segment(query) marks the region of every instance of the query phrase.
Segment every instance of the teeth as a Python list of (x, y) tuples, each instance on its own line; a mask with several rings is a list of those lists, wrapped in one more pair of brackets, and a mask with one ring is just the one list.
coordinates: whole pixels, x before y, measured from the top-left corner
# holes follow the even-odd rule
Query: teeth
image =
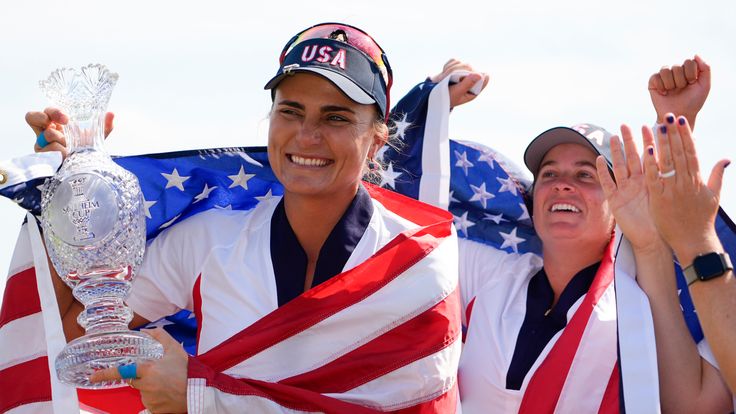
[(565, 204), (561, 203), (559, 204), (554, 204), (551, 209), (552, 212), (559, 211), (569, 211), (577, 213), (581, 211), (576, 207), (570, 204)]
[(324, 166), (328, 164), (328, 160), (322, 159), (310, 158), (306, 158), (294, 155), (290, 155), (291, 161), (299, 165), (306, 166), (315, 166), (319, 167)]

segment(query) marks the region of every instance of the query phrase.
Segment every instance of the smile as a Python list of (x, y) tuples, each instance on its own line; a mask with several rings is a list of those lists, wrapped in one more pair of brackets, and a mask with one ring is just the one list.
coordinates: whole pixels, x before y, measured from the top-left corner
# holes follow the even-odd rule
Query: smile
[(287, 158), (293, 163), (301, 166), (314, 167), (323, 167), (327, 165), (332, 163), (332, 161), (328, 159), (320, 158), (308, 158), (295, 155), (291, 154), (287, 154)]
[(556, 212), (560, 211), (567, 212), (579, 213), (580, 209), (570, 204), (560, 203), (556, 204), (553, 204), (551, 208), (550, 209), (551, 212)]

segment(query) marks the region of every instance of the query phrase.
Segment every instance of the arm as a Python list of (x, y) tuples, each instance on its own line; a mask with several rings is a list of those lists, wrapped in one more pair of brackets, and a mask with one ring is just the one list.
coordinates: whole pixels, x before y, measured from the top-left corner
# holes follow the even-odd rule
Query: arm
[[(164, 346), (165, 356), (160, 360), (138, 364), (136, 372), (137, 378), (129, 381), (130, 386), (140, 391), (142, 404), (152, 413), (240, 413), (244, 412), (281, 413), (286, 409), (303, 409), (310, 412), (339, 412), (361, 414), (370, 414), (380, 412), (369, 408), (341, 400), (313, 391), (285, 384), (275, 383), (245, 378), (236, 378), (216, 371), (193, 357), (189, 357), (179, 344), (162, 329), (158, 328), (147, 332)], [(91, 379), (95, 382), (121, 379), (116, 367), (95, 372)]]
[(648, 87), (651, 99), (657, 115), (657, 124), (665, 123), (665, 114), (672, 113), (685, 116), (693, 127), (698, 113), (702, 107), (708, 95), (711, 83), (710, 67), (696, 54), (693, 59), (687, 59), (680, 65), (666, 66), (650, 76), (648, 83)]
[[(604, 160), (600, 156), (598, 162), (598, 173), (604, 192), (618, 224), (631, 243), (634, 253), (637, 271), (637, 281), (649, 299), (653, 318), (656, 342), (660, 387), (661, 404), (664, 412), (720, 412), (727, 409), (730, 399), (719, 378), (717, 371), (701, 358), (685, 324), (680, 308), (675, 280), (674, 267), (669, 248), (659, 234), (652, 218), (649, 214), (649, 202), (639, 156), (629, 128), (622, 125), (624, 149), (616, 138), (610, 143), (616, 181), (611, 178)], [(650, 130), (644, 128), (645, 134)]]
[[(724, 170), (730, 161), (722, 160), (715, 165), (707, 183), (700, 176), (699, 165), (688, 121), (683, 117), (668, 125), (660, 138), (660, 143), (655, 154), (652, 134), (647, 139), (648, 154), (644, 159), (652, 213), (657, 227), (665, 240), (673, 249), (683, 268), (689, 266), (697, 255), (712, 252), (723, 252), (723, 248), (714, 230), (714, 225), (719, 203), (719, 197)], [(736, 339), (736, 281), (732, 272), (728, 271), (720, 277), (706, 282), (697, 281), (689, 287), (704, 333), (721, 368), (721, 373), (732, 391), (736, 389), (736, 353), (732, 345)], [(666, 179), (659, 177), (659, 171), (675, 171), (675, 175)]]

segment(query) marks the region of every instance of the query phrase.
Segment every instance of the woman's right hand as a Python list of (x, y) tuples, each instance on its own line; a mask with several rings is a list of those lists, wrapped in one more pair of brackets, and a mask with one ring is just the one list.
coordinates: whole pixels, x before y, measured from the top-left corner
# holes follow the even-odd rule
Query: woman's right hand
[(470, 91), (478, 81), (483, 80), (481, 91), (489, 84), (490, 76), (486, 73), (474, 71), (471, 65), (455, 59), (450, 59), (444, 66), (442, 72), (430, 77), (431, 82), (437, 83), (454, 72), (459, 71), (467, 71), (469, 73), (461, 78), (458, 83), (451, 85), (449, 89), (450, 97), (450, 104), (451, 108), (462, 105), (475, 99), (478, 95)]
[[(50, 107), (41, 112), (33, 111), (26, 114), (25, 119), (29, 126), (33, 129), (37, 140), (34, 144), (34, 152), (39, 152), (60, 151), (65, 159), (68, 153), (66, 140), (63, 133), (63, 126), (67, 124), (69, 119), (67, 115), (57, 108)], [(114, 113), (108, 112), (105, 117), (104, 128), (104, 136), (107, 137), (113, 128)], [(38, 143), (38, 137), (42, 132), (48, 144), (42, 147)]]
[(695, 256), (712, 251), (721, 251), (722, 247), (715, 230), (715, 222), (719, 207), (724, 170), (731, 162), (724, 158), (714, 166), (707, 182), (700, 174), (699, 162), (689, 122), (686, 117), (669, 113), (664, 116), (668, 123), (659, 127), (660, 136), (656, 143), (651, 133), (645, 136), (645, 144), (648, 154), (644, 158), (644, 167), (652, 215), (659, 231), (666, 242), (673, 248), (683, 268), (691, 264)]

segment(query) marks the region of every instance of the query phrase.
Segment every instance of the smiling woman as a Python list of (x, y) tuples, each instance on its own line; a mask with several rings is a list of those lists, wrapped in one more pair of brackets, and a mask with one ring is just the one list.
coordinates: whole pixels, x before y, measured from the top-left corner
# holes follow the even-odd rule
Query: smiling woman
[(358, 104), (348, 98), (326, 79), (314, 74), (299, 73), (282, 81), (275, 93), (275, 101), (270, 116), (269, 141), (269, 160), (274, 171), (285, 188), (285, 197), (289, 198), (299, 194), (311, 198), (320, 197), (326, 200), (332, 199), (332, 204), (343, 205), (353, 197), (358, 188), (367, 161), (374, 158), (377, 151), (386, 141), (388, 131), (384, 128), (377, 128), (374, 122), (379, 113), (374, 106)]
[[(533, 195), (535, 201), (533, 214), (535, 229), (542, 240), (554, 240), (555, 247), (562, 248), (568, 239), (578, 245), (599, 246), (588, 250), (595, 258), (600, 257), (612, 234), (614, 222), (598, 179), (595, 164), (597, 154), (582, 145), (568, 143), (555, 146), (544, 157), (536, 176)], [(579, 252), (575, 257), (581, 257)]]
[[(509, 255), (468, 240), (460, 240), (460, 285), (466, 312), (467, 333), (459, 369), (463, 413), (498, 411), (527, 413), (546, 412), (585, 412), (614, 413), (622, 410), (640, 412), (662, 411), (671, 412), (729, 412), (730, 393), (717, 369), (706, 360), (705, 344), (696, 346), (688, 331), (679, 304), (671, 249), (657, 230), (650, 208), (643, 168), (629, 128), (622, 125), (623, 142), (600, 127), (584, 123), (571, 128), (559, 127), (545, 131), (528, 144), (523, 160), (534, 177), (532, 225), (542, 242), (542, 258), (532, 253)], [(649, 378), (632, 394), (625, 394), (636, 386), (625, 374), (636, 370), (636, 375)], [(653, 154), (652, 130), (644, 127), (645, 143)], [(625, 342), (633, 343), (634, 352), (640, 359), (633, 358)], [(659, 180), (671, 180), (674, 175), (659, 175)], [(653, 329), (646, 325), (651, 311)], [(636, 320), (635, 324), (625, 323), (630, 316)], [(503, 352), (489, 353), (487, 349), (499, 349)], [(621, 243), (623, 234), (629, 243)]]
[[(384, 52), (368, 34), (350, 25), (327, 23), (312, 27), (291, 38), (282, 52), (278, 74), (265, 85), (272, 93), (268, 149), (269, 165), (284, 188), (283, 197), (274, 197), (247, 211), (211, 210), (187, 219), (162, 233), (147, 247), (144, 261), (128, 303), (135, 313), (132, 325), (139, 325), (187, 308), (195, 313), (198, 325), (197, 357), (188, 357), (164, 331), (151, 334), (164, 344), (166, 354), (161, 360), (94, 372), (93, 382), (124, 378), (141, 393), (142, 402), (153, 412), (283, 412), (291, 410), (334, 413), (361, 413), (402, 410), (443, 413), (454, 412), (457, 405), (456, 371), (460, 348), (456, 245), (449, 213), (361, 182), (362, 175), (388, 137), (387, 119), (392, 72)], [(78, 305), (74, 304), (62, 315), (68, 339), (79, 333), (75, 321)], [(46, 130), (59, 113), (30, 114), (36, 131)], [(74, 303), (69, 290), (59, 283), (55, 286), (60, 303)]]

